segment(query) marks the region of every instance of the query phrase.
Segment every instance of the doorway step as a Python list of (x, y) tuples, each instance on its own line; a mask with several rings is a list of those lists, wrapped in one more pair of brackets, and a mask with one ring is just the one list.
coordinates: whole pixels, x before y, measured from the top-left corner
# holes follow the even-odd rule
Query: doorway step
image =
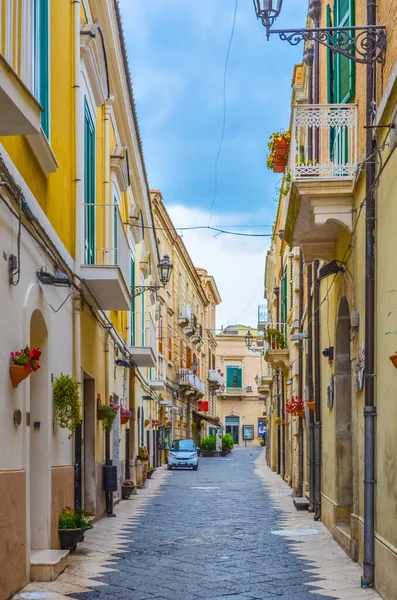
[(308, 510), (310, 504), (308, 499), (304, 497), (294, 497), (293, 499), (293, 503), (297, 511), (298, 510)]
[(345, 551), (354, 561), (358, 561), (358, 545), (356, 540), (351, 537), (351, 530), (349, 522), (340, 522), (335, 525), (334, 537), (339, 544)]
[(30, 554), (30, 573), (31, 581), (48, 582), (54, 581), (65, 569), (68, 564), (67, 556), (69, 555), (69, 550), (49, 550), (32, 550)]

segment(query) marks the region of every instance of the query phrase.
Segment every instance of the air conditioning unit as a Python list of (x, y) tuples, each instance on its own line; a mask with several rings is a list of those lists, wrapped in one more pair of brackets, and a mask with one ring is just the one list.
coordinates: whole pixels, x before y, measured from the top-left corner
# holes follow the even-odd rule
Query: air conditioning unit
[(253, 390), (252, 386), (247, 386), (246, 391), (248, 392), (252, 392)]

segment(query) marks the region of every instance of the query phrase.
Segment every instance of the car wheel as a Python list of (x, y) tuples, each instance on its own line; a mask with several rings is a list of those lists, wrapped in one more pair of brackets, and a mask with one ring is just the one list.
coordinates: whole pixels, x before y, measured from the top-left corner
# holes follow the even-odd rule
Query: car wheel
[(193, 466), (193, 470), (196, 471), (198, 470), (198, 465), (194, 465), (196, 466)]
[(172, 466), (171, 465), (167, 465), (167, 470), (172, 470)]

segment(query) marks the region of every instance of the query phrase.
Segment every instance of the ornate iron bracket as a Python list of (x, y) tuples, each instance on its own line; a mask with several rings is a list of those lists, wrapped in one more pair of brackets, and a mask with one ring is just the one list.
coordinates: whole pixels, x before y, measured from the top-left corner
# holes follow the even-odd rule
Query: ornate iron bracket
[(382, 25), (374, 25), (363, 27), (338, 27), (316, 28), (293, 30), (271, 30), (267, 29), (267, 34), (277, 34), (282, 41), (287, 41), (292, 45), (296, 45), (303, 41), (312, 41), (317, 42), (328, 48), (332, 51), (342, 55), (355, 62), (363, 64), (370, 64), (374, 62), (384, 64), (385, 60), (385, 53), (387, 45), (386, 36), (386, 27)]
[(160, 288), (161, 290), (161, 286), (135, 286), (131, 288), (131, 290), (132, 296), (135, 297), (140, 295), (146, 291), (157, 292)]

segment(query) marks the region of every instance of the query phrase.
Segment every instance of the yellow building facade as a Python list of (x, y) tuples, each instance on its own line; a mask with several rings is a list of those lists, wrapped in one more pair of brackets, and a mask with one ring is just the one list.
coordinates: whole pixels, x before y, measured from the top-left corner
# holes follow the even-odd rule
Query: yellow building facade
[[(283, 411), (290, 396), (300, 394), (306, 405), (304, 417), (281, 414), (284, 424), (277, 423), (277, 391), (273, 382), (269, 403), (269, 464), (291, 483), (295, 493), (307, 494), (315, 517), (322, 520), (351, 557), (364, 565), (364, 583), (374, 584), (383, 598), (396, 598), (397, 521), (394, 514), (395, 498), (394, 471), (391, 461), (395, 446), (394, 418), (395, 370), (388, 357), (395, 352), (395, 286), (397, 274), (390, 256), (392, 246), (395, 205), (393, 194), (395, 176), (396, 46), (393, 25), (395, 2), (377, 5), (376, 23), (386, 26), (387, 48), (384, 65), (378, 66), (371, 126), (374, 149), (369, 160), (366, 145), (366, 67), (319, 46), (319, 78), (313, 65), (314, 89), (318, 86), (319, 105), (308, 105), (308, 87), (311, 75), (306, 63), (295, 67), (290, 125), (280, 123), (291, 130), (290, 154), (281, 194), (266, 271), (266, 296), (268, 301), (270, 328), (277, 322), (286, 334), (288, 351), (282, 356), (269, 347), (269, 359), (278, 370)], [(366, 25), (366, 2), (359, 0), (344, 3), (322, 0), (321, 5), (321, 26)], [(366, 290), (366, 250), (369, 246), (375, 250), (375, 326), (364, 332), (371, 305)], [(374, 218), (366, 212), (371, 190), (375, 196), (375, 237), (366, 236), (366, 228)], [(375, 182), (370, 190), (366, 189), (366, 160), (375, 161)], [(366, 362), (372, 346), (371, 333), (374, 337), (374, 372), (367, 371)], [(364, 468), (374, 456), (374, 482)], [(364, 391), (373, 382), (374, 394)], [(289, 255), (294, 266), (288, 274)], [(304, 263), (301, 272), (299, 255)], [(308, 62), (306, 45), (304, 60)]]
[[(42, 564), (65, 558), (59, 551), (58, 516), (66, 506), (85, 509), (95, 520), (105, 514), (104, 463), (117, 466), (117, 482), (111, 495), (114, 502), (121, 497), (121, 481), (126, 477), (144, 483), (145, 466), (136, 458), (142, 445), (148, 447), (150, 465), (159, 464), (157, 434), (150, 419), (157, 419), (159, 395), (153, 383), (158, 376), (158, 304), (155, 291), (161, 286), (157, 267), (161, 259), (156, 236), (119, 7), (117, 0), (86, 0), (71, 3), (46, 0), (0, 2), (0, 233), (4, 262), (0, 284), (3, 369), (0, 376), (4, 397), (0, 405), (0, 486), (7, 493), (0, 505), (1, 532), (0, 559), (9, 566), (0, 574), (0, 598), (8, 598), (32, 578), (56, 576), (52, 567), (43, 574)], [(81, 421), (73, 435), (58, 426), (51, 385), (62, 373), (71, 376), (80, 385)], [(14, 388), (10, 378), (10, 353), (26, 346), (41, 348), (41, 368)], [(104, 433), (101, 407), (112, 403), (120, 407), (108, 436)], [(127, 420), (121, 416), (122, 409), (131, 411)]]

